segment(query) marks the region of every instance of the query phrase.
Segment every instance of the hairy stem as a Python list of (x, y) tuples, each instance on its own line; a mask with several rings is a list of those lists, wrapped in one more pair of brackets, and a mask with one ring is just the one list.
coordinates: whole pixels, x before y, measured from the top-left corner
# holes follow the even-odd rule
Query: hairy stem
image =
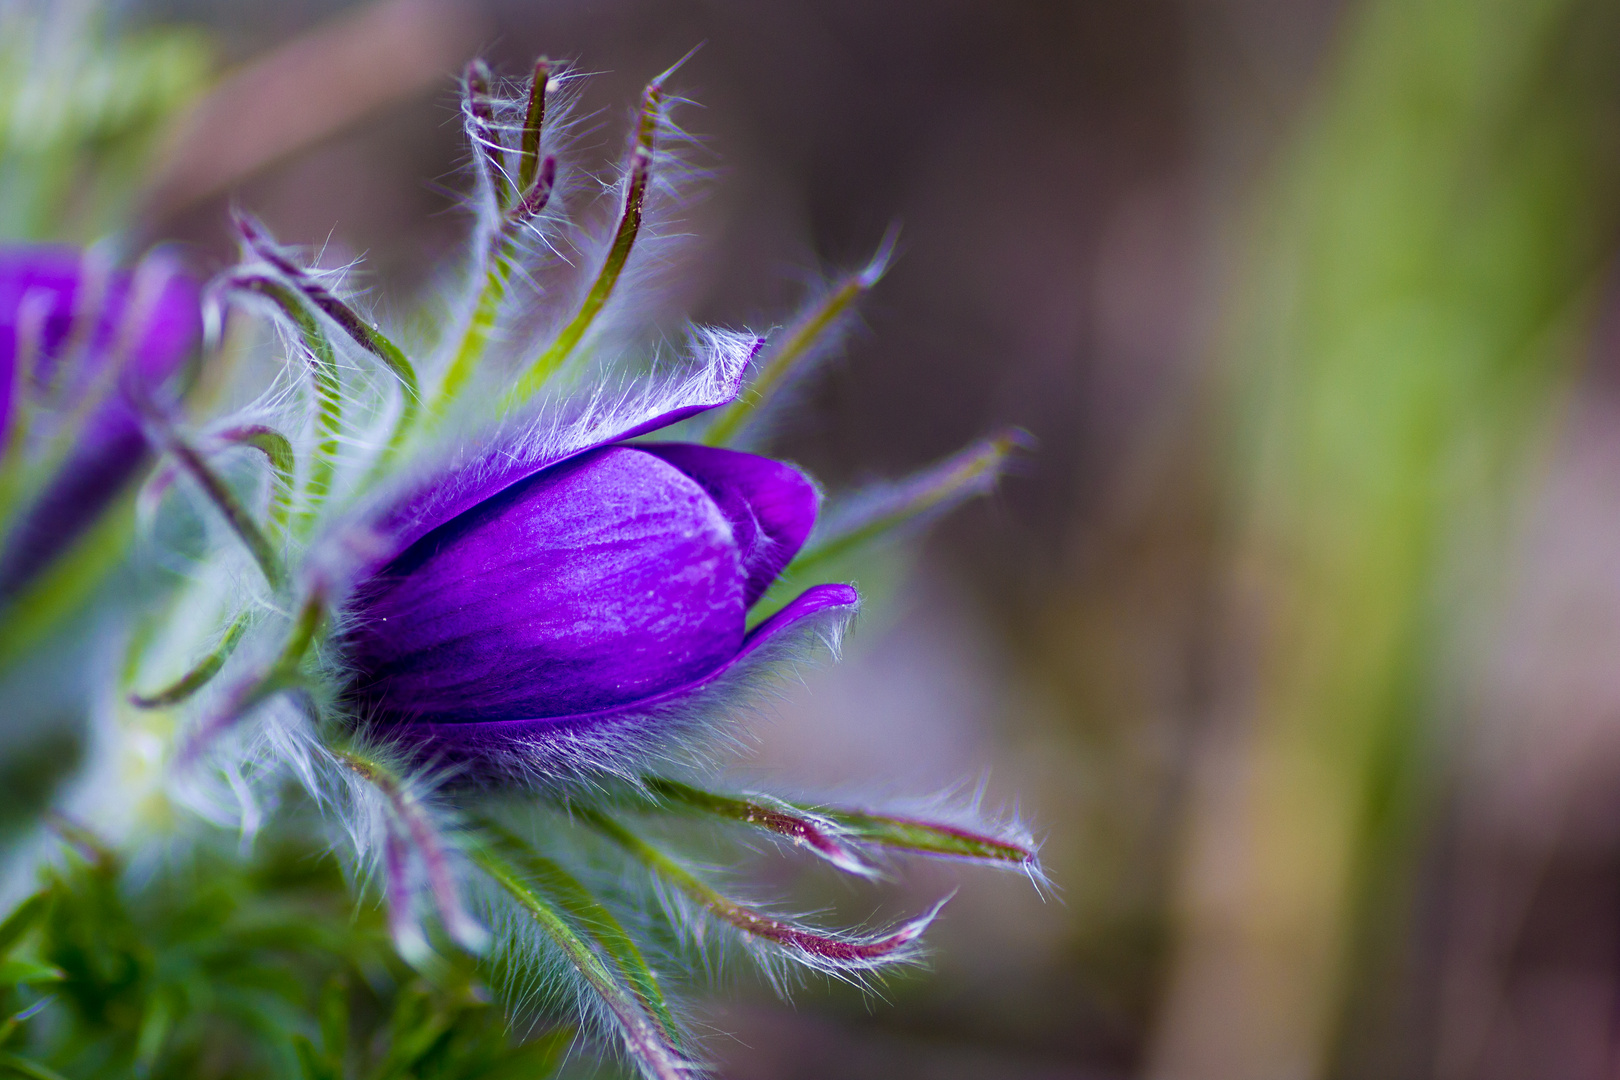
[(981, 440), (952, 457), (866, 499), (866, 507), (841, 522), (833, 518), (825, 534), (814, 537), (788, 567), (787, 573), (800, 577), (812, 575), (824, 565), (918, 517), (943, 510), (991, 489), (1013, 453), (1028, 442), (1021, 431), (1009, 430), (987, 439)]
[(655, 1080), (677, 1080), (688, 1075), (687, 1063), (632, 993), (620, 984), (595, 951), (580, 936), (560, 910), (533, 888), (513, 865), (489, 846), (478, 846), (469, 853), (475, 862), (532, 918), (537, 926), (562, 952), (613, 1016), (627, 1052)]
[(531, 397), (567, 360), (592, 326), (597, 316), (610, 298), (630, 255), (641, 226), (654, 148), (659, 111), (663, 100), (661, 77), (646, 87), (626, 184), (624, 207), (611, 244), (602, 266), (576, 315), (563, 328), (548, 348), (533, 363), (503, 399), (503, 406), (510, 407)]
[(374, 758), (351, 749), (331, 749), (332, 754), (353, 772), (372, 785), (386, 799), (394, 817), (405, 831), (422, 863), (434, 901), (446, 930), (456, 942), (473, 952), (481, 952), (487, 943), (488, 934), (466, 911), (461, 901), (447, 850), (427, 814), (405, 781), (396, 771)]
[(647, 790), (662, 801), (773, 833), (809, 850), (844, 871), (864, 877), (871, 877), (874, 871), (837, 834), (837, 828), (827, 818), (778, 801), (718, 794), (662, 777), (648, 777), (643, 779)]
[(316, 424), (319, 436), (305, 488), (305, 508), (300, 518), (306, 526), (312, 522), (319, 508), (331, 491), (342, 430), (342, 392), (335, 352), (314, 314), (301, 303), (294, 289), (265, 275), (248, 275), (232, 279), (233, 287), (261, 295), (272, 301), (297, 330), (305, 348), (317, 404)]
[(381, 362), (395, 378), (401, 389), (401, 410), (385, 451), (385, 457), (396, 452), (414, 425), (420, 408), (420, 389), (413, 365), (398, 346), (375, 325), (362, 318), (359, 313), (325, 287), (304, 267), (294, 262), (279, 250), (264, 229), (246, 215), (237, 215), (236, 226), (252, 251), (286, 277), (301, 295), (335, 323), (357, 344)]
[(555, 861), (542, 856), (497, 823), (485, 819), (480, 822), (480, 835), (474, 834), (473, 845), (489, 847), (512, 866), (522, 871), (527, 881), (561, 909), (606, 954), (646, 1007), (654, 1013), (670, 1041), (678, 1043), (679, 1034), (656, 977), (639, 948), (615, 916), (574, 877)]
[(190, 670), (168, 686), (149, 695), (132, 693), (127, 697), (132, 705), (145, 709), (168, 707), (185, 701), (209, 682), (218, 672), (236, 648), (250, 623), (248, 612), (242, 612), (231, 622), (221, 642)]
[(165, 449), (198, 486), (221, 514), (252, 556), (272, 589), (281, 589), (285, 576), (279, 556), (264, 532), (225, 482), (206, 462), (200, 452), (175, 431), (163, 430)]
[(326, 598), (324, 589), (316, 587), (311, 589), (295, 617), (281, 652), (269, 665), (254, 676), (244, 680), (230, 693), (217, 711), (202, 721), (181, 746), (176, 756), (177, 768), (188, 768), (218, 736), (229, 729), (251, 709), (276, 694), (299, 686), (302, 661), (312, 646), (326, 618)]
[(926, 855), (982, 860), (1010, 864), (1035, 871), (1038, 855), (1030, 844), (943, 824), (840, 808), (818, 808), (817, 812), (833, 822), (849, 838), (859, 842)]
[(528, 105), (519, 148), (520, 157), (518, 187), (519, 192), (527, 192), (534, 183), (538, 174), (540, 161), (539, 153), (545, 117), (545, 101), (551, 70), (550, 62), (542, 56), (535, 62), (530, 87)]
[(844, 316), (882, 277), (893, 254), (894, 237), (891, 231), (867, 266), (845, 278), (818, 303), (805, 312), (786, 333), (779, 345), (771, 350), (758, 373), (734, 402), (722, 410), (703, 434), (703, 441), (709, 445), (726, 445), (734, 441), (776, 394), (792, 382), (806, 361), (812, 358)]
[(547, 157), (534, 184), (504, 218), (501, 227), (491, 235), (484, 262), (484, 279), (456, 352), (442, 380), (429, 413), (440, 418), (467, 384), (487, 348), (505, 300), (514, 264), (513, 245), (518, 229), (542, 212), (554, 187), (556, 172), (555, 158)]
[(903, 958), (933, 917), (933, 913), (911, 921), (886, 934), (869, 936), (839, 935), (813, 930), (761, 913), (721, 894), (679, 863), (623, 827), (618, 822), (596, 810), (575, 807), (575, 814), (619, 845), (650, 872), (672, 884), (715, 917), (746, 934), (784, 948), (789, 955), (817, 968), (858, 968), (875, 966)]
[(228, 445), (252, 447), (264, 455), (277, 475), (272, 487), (269, 515), (272, 524), (279, 530), (285, 528), (290, 510), (292, 490), (295, 482), (296, 462), (291, 442), (279, 432), (265, 425), (247, 425), (222, 431), (218, 437)]

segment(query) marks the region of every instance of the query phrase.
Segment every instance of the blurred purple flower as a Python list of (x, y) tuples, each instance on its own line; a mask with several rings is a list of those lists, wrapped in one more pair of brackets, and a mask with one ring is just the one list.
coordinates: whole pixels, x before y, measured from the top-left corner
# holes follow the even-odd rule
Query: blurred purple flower
[(681, 443), (623, 443), (622, 437), (671, 424), (679, 415), (672, 413), (559, 460), (543, 461), (525, 473), (501, 472), (412, 527), (403, 551), (358, 590), (350, 608), (356, 627), (348, 637), (356, 703), (377, 720), (407, 728), (456, 757), (506, 757), (527, 747), (541, 756), (554, 740), (611, 732), (617, 740), (632, 736), (713, 682), (782, 632), (824, 611), (851, 608), (859, 600), (853, 587), (832, 584), (813, 587), (749, 632), (746, 615), (803, 545), (815, 520), (818, 498), (812, 483), (790, 466), (753, 454)]
[(106, 271), (77, 249), (55, 245), (0, 245), (0, 443), (9, 455), (29, 452), (12, 437), (26, 407), (31, 418), (57, 420), (38, 435), (72, 440), (59, 468), (10, 529), (0, 556), (0, 599), (11, 597), (82, 533), (146, 461), (147, 444), (131, 393), (151, 394), (178, 369), (200, 336), (199, 285), (162, 257), (150, 258), (136, 274)]

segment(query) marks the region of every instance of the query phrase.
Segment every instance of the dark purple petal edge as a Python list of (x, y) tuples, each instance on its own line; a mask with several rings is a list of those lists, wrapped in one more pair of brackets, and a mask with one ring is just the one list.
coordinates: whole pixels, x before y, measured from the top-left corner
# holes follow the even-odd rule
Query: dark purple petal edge
[(806, 620), (833, 609), (854, 607), (860, 600), (854, 587), (837, 583), (812, 586), (750, 632), (737, 653), (713, 671), (694, 681), (622, 706), (596, 712), (530, 720), (511, 720), (468, 723), (402, 723), (396, 727), (401, 738), (429, 752), (441, 751), (454, 760), (509, 759), (524, 756), (526, 747), (543, 757), (548, 740), (560, 736), (589, 736), (593, 729), (618, 742), (635, 738), (636, 733), (619, 729), (634, 728), (651, 715), (648, 736), (656, 737), (662, 725), (655, 719), (659, 711), (702, 690), (732, 670), (767, 643)]

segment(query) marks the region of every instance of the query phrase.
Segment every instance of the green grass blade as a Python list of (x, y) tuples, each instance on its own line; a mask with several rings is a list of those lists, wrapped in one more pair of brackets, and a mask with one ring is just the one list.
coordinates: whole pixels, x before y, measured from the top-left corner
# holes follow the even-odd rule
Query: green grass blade
[(0, 924), (0, 958), (6, 957), (22, 938), (41, 920), (48, 908), (49, 898), (45, 892), (38, 892), (23, 900)]
[(34, 1080), (67, 1080), (61, 1074), (38, 1062), (12, 1053), (0, 1051), (0, 1068)]

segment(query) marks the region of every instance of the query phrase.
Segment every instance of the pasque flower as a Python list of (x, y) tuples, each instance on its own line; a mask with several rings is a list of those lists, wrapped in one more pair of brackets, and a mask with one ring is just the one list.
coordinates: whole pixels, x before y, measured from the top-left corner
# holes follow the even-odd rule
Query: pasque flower
[[(78, 537), (134, 475), (146, 458), (147, 445), (134, 395), (149, 395), (176, 371), (195, 346), (200, 332), (198, 284), (160, 256), (148, 260), (137, 273), (113, 272), (76, 248), (57, 245), (0, 245), (0, 434), (8, 458), (33, 456), (33, 468), (45, 470), (34, 499), (9, 523), (0, 559), (0, 600), (12, 596)], [(20, 430), (25, 417), (33, 430)]]
[[(787, 962), (849, 978), (914, 959), (936, 907), (883, 931), (830, 931), (732, 897), (639, 830), (638, 817), (691, 817), (802, 849), (842, 872), (871, 879), (892, 854), (952, 857), (1040, 875), (1033, 841), (1014, 822), (985, 819), (974, 807), (896, 811), (708, 789), (728, 740), (719, 735), (780, 661), (817, 630), (831, 640), (860, 600), (843, 561), (992, 487), (1020, 439), (1012, 432), (984, 440), (906, 479), (836, 496), (823, 516), (819, 491), (797, 468), (760, 454), (778, 412), (836, 343), (858, 301), (885, 273), (893, 237), (866, 266), (833, 280), (773, 337), (694, 326), (685, 360), (637, 348), (651, 272), (684, 175), (663, 74), (646, 87), (618, 182), (604, 187), (617, 212), (600, 231), (567, 228), (564, 211), (581, 184), (568, 159), (572, 74), (541, 59), (521, 87), (502, 83), (476, 61), (463, 79), (463, 120), (473, 152), (475, 189), (465, 291), (430, 344), (400, 346), (346, 296), (340, 277), (310, 267), (253, 218), (237, 216), (244, 258), (215, 282), (217, 295), (275, 320), (289, 361), (269, 389), (230, 417), (145, 416), (174, 472), (192, 478), (172, 496), (207, 501), (244, 549), (210, 548), (186, 595), (214, 614), (206, 641), (185, 623), (125, 699), (140, 709), (187, 709), (172, 758), (174, 793), (218, 819), (253, 829), (293, 777), (333, 814), (388, 900), (390, 931), (402, 957), (427, 970), (443, 940), (472, 952), (496, 949), (517, 1001), (573, 995), (587, 1023), (659, 1080), (691, 1075), (693, 1061), (646, 951), (718, 931), (777, 972)], [(626, 928), (612, 909), (637, 880), (649, 888)], [(585, 861), (551, 842), (583, 830), (600, 848)], [(616, 858), (613, 889), (596, 898), (589, 885)], [(785, 578), (810, 586), (785, 603), (776, 585)], [(269, 469), (259, 486), (239, 482), (250, 462)], [(247, 449), (234, 476), (213, 459)], [(647, 441), (685, 421), (679, 441)]]
[(511, 744), (543, 742), (548, 735), (632, 724), (710, 685), (783, 631), (819, 613), (856, 604), (855, 589), (838, 583), (813, 587), (750, 632), (746, 614), (802, 547), (815, 521), (818, 497), (814, 486), (795, 468), (758, 455), (696, 444), (613, 442), (522, 472), (500, 474), (437, 514), (418, 519), (405, 535), (409, 546), (358, 589), (348, 653), (356, 671), (353, 696), (366, 712), (456, 751), (502, 751)]

